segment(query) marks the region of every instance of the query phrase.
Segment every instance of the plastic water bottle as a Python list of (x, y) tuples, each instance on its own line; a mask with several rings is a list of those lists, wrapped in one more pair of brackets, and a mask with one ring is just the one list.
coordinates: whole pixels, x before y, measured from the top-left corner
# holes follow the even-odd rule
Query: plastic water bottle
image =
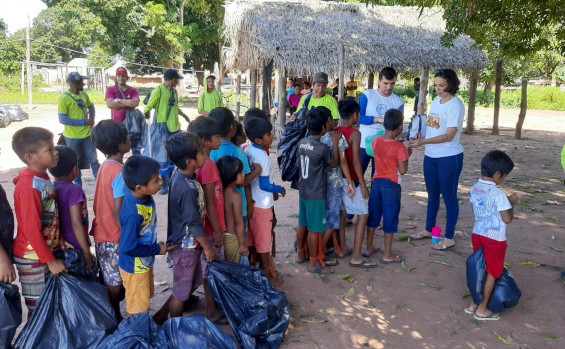
[(182, 241), (182, 248), (193, 249), (195, 248), (195, 241), (193, 235), (194, 234), (190, 234), (187, 232), (184, 237)]

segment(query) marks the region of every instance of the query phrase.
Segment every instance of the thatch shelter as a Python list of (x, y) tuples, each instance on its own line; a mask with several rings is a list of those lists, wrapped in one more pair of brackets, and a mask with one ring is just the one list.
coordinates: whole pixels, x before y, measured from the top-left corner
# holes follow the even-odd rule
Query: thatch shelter
[(486, 56), (483, 52), (473, 47), (474, 41), (467, 37), (456, 38), (450, 48), (442, 45), (441, 38), (445, 31), (445, 22), (442, 9), (422, 9), (415, 7), (385, 6), (371, 6), (355, 3), (329, 2), (314, 0), (236, 0), (226, 4), (224, 37), (231, 49), (225, 57), (227, 66), (241, 71), (263, 67), (269, 64), (280, 71), (312, 75), (319, 70), (333, 75), (351, 73), (364, 75), (377, 71), (386, 66), (391, 66), (403, 70), (426, 70), (437, 67), (459, 69), (471, 72), (478, 72), (488, 64)]

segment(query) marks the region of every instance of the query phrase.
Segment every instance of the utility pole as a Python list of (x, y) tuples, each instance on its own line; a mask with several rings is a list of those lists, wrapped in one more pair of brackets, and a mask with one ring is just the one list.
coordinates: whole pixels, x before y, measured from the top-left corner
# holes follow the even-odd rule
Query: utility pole
[(26, 56), (27, 74), (28, 96), (28, 110), (31, 114), (32, 108), (32, 102), (33, 98), (32, 93), (32, 76), (30, 58), (30, 19), (28, 15), (28, 24), (26, 30)]

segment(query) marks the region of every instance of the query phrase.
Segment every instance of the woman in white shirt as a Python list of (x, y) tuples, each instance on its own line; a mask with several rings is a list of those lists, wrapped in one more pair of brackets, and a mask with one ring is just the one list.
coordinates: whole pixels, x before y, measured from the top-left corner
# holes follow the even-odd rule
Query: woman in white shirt
[(451, 248), (455, 245), (454, 238), (455, 228), (459, 213), (459, 204), (457, 195), (459, 179), (463, 165), (463, 146), (459, 143), (465, 113), (465, 109), (461, 100), (455, 95), (459, 89), (460, 82), (455, 72), (450, 69), (441, 69), (436, 71), (435, 78), (435, 90), (438, 97), (432, 103), (424, 138), (418, 138), (410, 141), (410, 147), (415, 148), (425, 145), (424, 174), (428, 195), (428, 202), (426, 228), (422, 232), (411, 235), (411, 239), (418, 239), (431, 238), (431, 231), (435, 226), (440, 204), (440, 195), (443, 197), (447, 214), (447, 219), (444, 238), (441, 239), (439, 243), (432, 245), (432, 249), (443, 250)]

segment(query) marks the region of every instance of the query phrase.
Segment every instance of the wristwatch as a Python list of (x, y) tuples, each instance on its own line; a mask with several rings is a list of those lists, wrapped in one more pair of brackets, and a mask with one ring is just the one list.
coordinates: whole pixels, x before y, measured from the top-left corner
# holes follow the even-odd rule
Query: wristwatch
[(114, 98), (114, 102), (119, 103), (121, 102), (121, 99), (120, 98), (116, 98), (115, 100)]

